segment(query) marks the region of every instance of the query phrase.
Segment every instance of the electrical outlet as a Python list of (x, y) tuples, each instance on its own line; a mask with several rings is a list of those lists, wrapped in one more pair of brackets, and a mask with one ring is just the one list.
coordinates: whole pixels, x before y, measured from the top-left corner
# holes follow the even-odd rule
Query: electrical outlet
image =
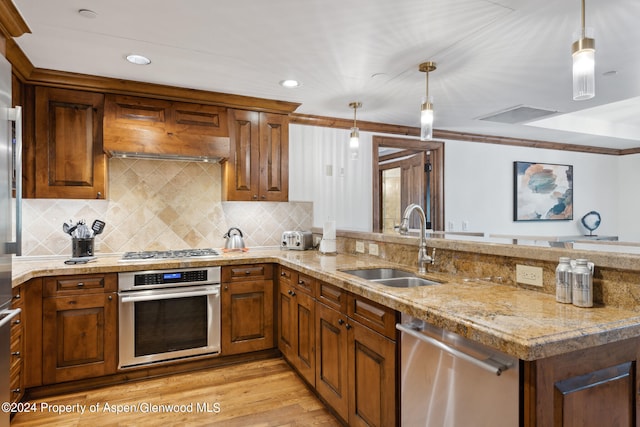
[(520, 283), (539, 287), (543, 286), (543, 269), (540, 267), (536, 267), (521, 265), (516, 265), (516, 282)]
[(379, 249), (378, 245), (374, 243), (370, 243), (369, 246), (369, 254), (376, 256), (380, 255), (379, 254)]
[(364, 242), (360, 241), (356, 241), (356, 253), (364, 253), (365, 249), (365, 247)]

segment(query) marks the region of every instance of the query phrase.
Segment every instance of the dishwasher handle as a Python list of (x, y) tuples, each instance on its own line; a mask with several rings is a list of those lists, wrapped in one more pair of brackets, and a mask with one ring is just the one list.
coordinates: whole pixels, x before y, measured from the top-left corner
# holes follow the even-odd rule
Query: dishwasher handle
[(509, 369), (511, 365), (502, 363), (491, 358), (490, 357), (484, 360), (479, 359), (450, 346), (441, 341), (421, 333), (421, 332), (403, 324), (398, 323), (395, 328), (402, 332), (410, 335), (417, 339), (432, 345), (454, 356), (469, 362), (494, 374), (500, 376), (505, 371)]

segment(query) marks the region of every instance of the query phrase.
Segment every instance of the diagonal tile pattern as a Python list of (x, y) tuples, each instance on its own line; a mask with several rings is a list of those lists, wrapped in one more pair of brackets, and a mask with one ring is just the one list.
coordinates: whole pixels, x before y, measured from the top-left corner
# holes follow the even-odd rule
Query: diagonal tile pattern
[(223, 235), (233, 225), (243, 231), (247, 246), (270, 246), (279, 245), (281, 233), (286, 230), (309, 230), (312, 225), (313, 206), (311, 202), (221, 202), (221, 166), (217, 164), (181, 161), (113, 158), (109, 160), (109, 181), (108, 200), (25, 199), (23, 206), (23, 255), (71, 255), (71, 238), (61, 230), (64, 221), (84, 219), (90, 224), (94, 219), (103, 219), (107, 224), (103, 233), (96, 237), (96, 253), (114, 253), (128, 251), (215, 247), (224, 247)]

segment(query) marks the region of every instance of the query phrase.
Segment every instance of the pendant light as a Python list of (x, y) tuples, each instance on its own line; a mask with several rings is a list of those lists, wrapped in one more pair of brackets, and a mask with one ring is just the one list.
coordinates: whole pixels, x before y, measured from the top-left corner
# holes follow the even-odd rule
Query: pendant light
[(594, 97), (595, 93), (595, 39), (586, 37), (585, 24), (585, 0), (582, 0), (581, 17), (581, 30), (579, 39), (572, 44), (573, 70), (573, 100), (586, 100)]
[(433, 121), (434, 117), (432, 100), (429, 96), (429, 73), (436, 69), (436, 62), (427, 62), (420, 64), (419, 71), (426, 73), (426, 95), (421, 104), (421, 130), (420, 139), (424, 141), (427, 140), (431, 140), (433, 135)]
[(356, 113), (358, 108), (362, 107), (362, 102), (349, 102), (349, 107), (353, 108), (354, 112), (354, 124), (351, 130), (349, 143), (349, 147), (352, 159), (358, 159), (359, 143), (359, 130), (357, 126)]

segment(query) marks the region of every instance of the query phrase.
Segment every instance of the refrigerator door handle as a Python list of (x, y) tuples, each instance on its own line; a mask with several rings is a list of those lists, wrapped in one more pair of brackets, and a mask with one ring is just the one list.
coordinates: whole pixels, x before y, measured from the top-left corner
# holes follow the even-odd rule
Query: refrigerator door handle
[(22, 106), (18, 106), (8, 109), (8, 120), (15, 122), (15, 166), (16, 170), (15, 174), (16, 216), (15, 225), (16, 241), (7, 243), (6, 252), (14, 254), (18, 256), (22, 255), (22, 144)]
[(0, 320), (0, 329), (2, 328), (21, 312), (20, 308), (17, 309), (4, 311), (5, 314), (7, 314), (5, 317)]

